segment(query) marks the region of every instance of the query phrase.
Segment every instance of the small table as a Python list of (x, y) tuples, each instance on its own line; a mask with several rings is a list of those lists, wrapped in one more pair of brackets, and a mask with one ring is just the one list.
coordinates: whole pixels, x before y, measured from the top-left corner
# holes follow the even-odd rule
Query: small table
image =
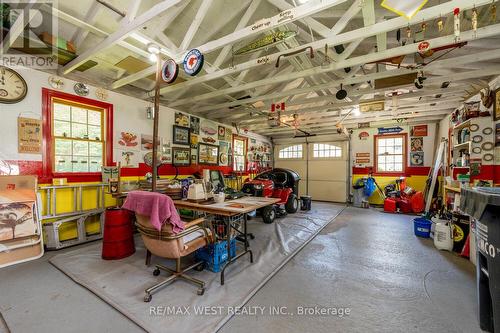
[[(204, 204), (183, 200), (174, 200), (175, 207), (194, 210), (220, 216), (222, 217), (226, 224), (226, 234), (228, 259), (221, 272), (221, 285), (224, 285), (224, 273), (226, 268), (238, 259), (248, 253), (250, 254), (250, 262), (253, 263), (253, 254), (249, 247), (247, 236), (247, 213), (268, 206), (273, 205), (281, 201), (279, 198), (246, 197), (228, 201), (221, 203)], [(230, 246), (231, 236), (231, 217), (234, 217), (238, 215), (243, 215), (244, 251), (233, 258), (231, 256)]]

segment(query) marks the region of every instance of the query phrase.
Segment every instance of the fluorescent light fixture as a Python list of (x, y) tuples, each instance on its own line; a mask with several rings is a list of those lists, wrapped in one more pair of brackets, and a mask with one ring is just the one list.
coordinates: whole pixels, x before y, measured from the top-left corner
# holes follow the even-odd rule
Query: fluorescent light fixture
[(385, 0), (381, 2), (381, 6), (389, 10), (394, 12), (399, 15), (410, 19), (419, 11), (423, 8), (423, 6), (429, 1), (427, 0)]
[(298, 0), (296, 1), (300, 4), (303, 4), (309, 1), (310, 0)]

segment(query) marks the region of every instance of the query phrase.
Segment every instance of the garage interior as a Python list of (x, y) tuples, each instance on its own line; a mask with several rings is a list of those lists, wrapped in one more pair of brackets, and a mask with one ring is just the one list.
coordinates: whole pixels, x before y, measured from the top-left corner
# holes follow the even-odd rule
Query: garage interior
[(78, 2), (43, 0), (0, 0), (0, 112), (3, 119), (0, 161), (0, 332), (171, 332), (362, 332), (492, 332), (500, 330), (500, 221), (500, 27), (496, 0), (239, 0), (83, 0)]

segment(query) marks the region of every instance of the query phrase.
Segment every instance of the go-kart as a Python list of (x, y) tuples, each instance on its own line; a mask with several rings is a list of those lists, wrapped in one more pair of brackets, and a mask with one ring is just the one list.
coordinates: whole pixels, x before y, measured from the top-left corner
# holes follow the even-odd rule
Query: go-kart
[(280, 200), (277, 204), (265, 207), (258, 211), (265, 223), (272, 223), (276, 217), (283, 216), (288, 213), (292, 214), (297, 212), (299, 206), (298, 189), (300, 177), (297, 173), (288, 169), (277, 168), (258, 174), (254, 179), (248, 180), (244, 183), (241, 191), (248, 195), (259, 197), (266, 197), (279, 198)]

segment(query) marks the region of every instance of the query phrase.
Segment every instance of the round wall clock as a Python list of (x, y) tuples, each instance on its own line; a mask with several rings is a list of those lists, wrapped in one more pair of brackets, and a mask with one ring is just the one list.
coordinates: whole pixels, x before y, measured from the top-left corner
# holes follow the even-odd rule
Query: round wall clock
[(0, 103), (6, 103), (10, 104), (19, 102), (25, 98), (27, 93), (28, 89), (26, 82), (21, 75), (12, 69), (0, 65)]
[(89, 90), (88, 86), (83, 83), (76, 83), (74, 86), (74, 90), (77, 95), (82, 96), (86, 96), (89, 94)]
[(196, 49), (191, 49), (186, 55), (183, 61), (183, 65), (184, 69), (187, 75), (194, 76), (199, 73), (202, 68), (204, 61), (204, 57), (202, 53), (198, 50)]
[(162, 78), (164, 82), (169, 83), (173, 83), (176, 79), (178, 75), (179, 66), (178, 65), (173, 59), (169, 59), (164, 62), (162, 69)]

